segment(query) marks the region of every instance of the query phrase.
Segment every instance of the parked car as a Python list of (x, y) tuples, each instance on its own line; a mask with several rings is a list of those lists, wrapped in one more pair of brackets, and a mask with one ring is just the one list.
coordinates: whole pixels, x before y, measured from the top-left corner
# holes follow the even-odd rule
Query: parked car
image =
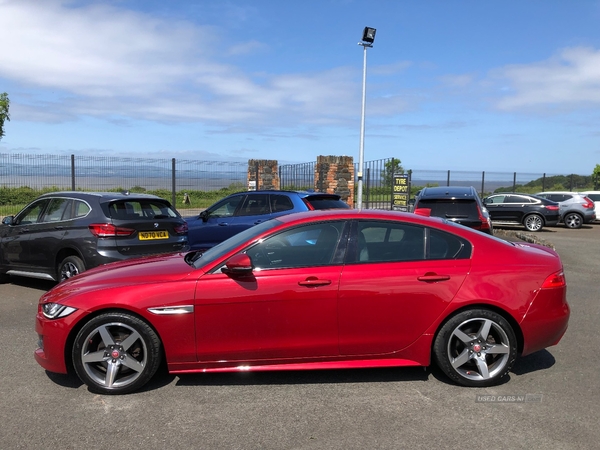
[(343, 201), (339, 195), (304, 191), (258, 190), (235, 193), (228, 196), (212, 205), (195, 217), (187, 219), (189, 229), (188, 238), (191, 249), (207, 249), (244, 230), (267, 220), (287, 214), (312, 210), (331, 209), (346, 209), (350, 206)]
[(483, 199), (483, 203), (489, 212), (493, 225), (523, 225), (528, 231), (535, 232), (539, 231), (545, 226), (552, 226), (558, 224), (560, 218), (559, 207), (559, 203), (533, 195), (516, 193), (502, 193), (492, 195)]
[(484, 206), (476, 190), (471, 186), (449, 186), (445, 187), (428, 187), (424, 188), (417, 194), (413, 211), (417, 213), (419, 209), (425, 209), (429, 210), (429, 215), (437, 217), (441, 217), (460, 224), (489, 234), (493, 234), (493, 228), (490, 216), (487, 210)]
[(581, 228), (581, 225), (593, 222), (596, 218), (595, 203), (585, 195), (577, 192), (561, 191), (553, 191), (551, 192), (542, 192), (535, 194), (537, 196), (551, 200), (559, 203), (561, 219), (560, 220), (568, 228), (574, 229)]
[(290, 214), (270, 220), (248, 229), (206, 251), (174, 254), (116, 263), (93, 269), (58, 285), (41, 297), (36, 318), (39, 347), (35, 352), (36, 361), (49, 372), (66, 373), (71, 367), (93, 393), (121, 394), (137, 390), (149, 381), (163, 360), (172, 374), (277, 370), (330, 369), (429, 365), (434, 361), (449, 378), (460, 385), (482, 387), (503, 382), (518, 355), (526, 355), (558, 343), (568, 327), (569, 310), (562, 262), (555, 250), (535, 244), (513, 243), (437, 218), (391, 211), (341, 209)]
[(582, 191), (584, 192), (579, 192), (589, 198), (594, 202), (597, 219), (598, 221), (600, 212), (599, 214), (600, 209), (598, 207), (598, 203), (600, 200), (600, 191)]
[(6, 281), (8, 275), (14, 275), (58, 281), (62, 281), (87, 269), (106, 263), (144, 255), (187, 250), (187, 224), (167, 200), (152, 195), (117, 193), (54, 192), (42, 195), (28, 205), (15, 216), (8, 216), (4, 218), (0, 227), (0, 277)]

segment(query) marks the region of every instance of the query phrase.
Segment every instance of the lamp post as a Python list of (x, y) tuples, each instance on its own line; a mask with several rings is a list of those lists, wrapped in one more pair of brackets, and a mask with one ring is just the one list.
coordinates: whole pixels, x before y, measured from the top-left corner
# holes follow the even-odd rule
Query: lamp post
[(363, 31), (362, 41), (357, 44), (363, 46), (363, 72), (362, 95), (362, 103), (361, 124), (360, 137), (359, 160), (358, 184), (357, 193), (357, 200), (358, 210), (362, 209), (363, 178), (364, 168), (364, 144), (365, 122), (366, 94), (367, 52), (367, 48), (373, 47), (376, 32), (376, 28), (365, 27)]

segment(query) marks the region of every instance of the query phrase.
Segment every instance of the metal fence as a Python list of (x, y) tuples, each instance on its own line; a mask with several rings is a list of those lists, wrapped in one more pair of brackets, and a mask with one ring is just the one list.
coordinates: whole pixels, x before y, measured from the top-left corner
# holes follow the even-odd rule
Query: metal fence
[[(136, 158), (59, 155), (0, 154), (0, 189), (28, 187), (34, 189), (103, 191), (139, 187), (149, 191), (161, 190), (168, 191), (174, 205), (178, 191), (212, 191), (233, 186), (242, 190), (248, 186), (248, 163), (242, 162)], [(408, 170), (413, 192), (423, 186), (445, 186), (472, 185), (483, 196), (498, 190), (515, 191), (535, 181), (535, 187), (528, 187), (539, 191), (552, 189), (571, 190), (597, 189), (598, 180), (592, 180), (590, 176), (535, 173), (422, 170)], [(363, 208), (386, 208), (390, 206), (392, 174), (401, 168), (399, 159), (389, 158), (365, 162), (363, 178)], [(279, 166), (280, 189), (315, 189), (315, 162)], [(355, 174), (359, 172), (358, 164), (355, 164)], [(0, 197), (0, 216), (3, 205)], [(561, 177), (557, 184), (556, 176)]]
[(157, 190), (166, 190), (170, 192), (174, 204), (176, 192), (188, 190), (205, 191), (216, 190), (236, 184), (241, 188), (247, 185), (247, 163), (241, 162), (162, 159), (54, 155), (0, 154), (0, 187), (28, 187), (34, 189), (56, 188), (62, 190), (105, 191), (115, 189), (131, 189), (138, 186), (150, 191)]

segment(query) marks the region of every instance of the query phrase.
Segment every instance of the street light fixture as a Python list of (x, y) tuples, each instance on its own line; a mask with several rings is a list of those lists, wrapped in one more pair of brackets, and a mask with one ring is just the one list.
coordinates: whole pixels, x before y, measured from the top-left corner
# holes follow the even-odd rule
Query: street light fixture
[(366, 79), (367, 57), (367, 48), (373, 47), (373, 43), (375, 38), (376, 30), (375, 28), (365, 27), (363, 31), (362, 41), (357, 44), (363, 46), (363, 73), (362, 96), (362, 105), (361, 124), (360, 137), (359, 160), (359, 171), (357, 175), (358, 180), (357, 197), (357, 201), (358, 209), (362, 209), (363, 178), (364, 166), (364, 143), (365, 121), (366, 95)]

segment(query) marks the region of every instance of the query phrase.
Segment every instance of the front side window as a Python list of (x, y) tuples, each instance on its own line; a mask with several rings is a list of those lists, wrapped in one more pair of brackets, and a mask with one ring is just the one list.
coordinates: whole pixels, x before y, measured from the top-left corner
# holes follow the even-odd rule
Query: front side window
[(218, 203), (208, 210), (206, 213), (208, 218), (219, 218), (230, 217), (234, 215), (236, 210), (245, 197), (244, 195), (237, 195), (232, 197), (224, 199), (224, 200)]
[(37, 223), (40, 216), (49, 200), (48, 199), (44, 199), (35, 202), (30, 205), (24, 210), (16, 216), (14, 223), (16, 225), (27, 225)]
[(290, 268), (326, 265), (340, 263), (343, 258), (343, 249), (340, 242), (345, 222), (331, 222), (300, 226), (269, 237), (248, 249), (247, 253), (250, 257), (255, 269)]
[(496, 196), (488, 197), (485, 202), (485, 204), (500, 204), (504, 203), (505, 197), (504, 195), (498, 195)]

